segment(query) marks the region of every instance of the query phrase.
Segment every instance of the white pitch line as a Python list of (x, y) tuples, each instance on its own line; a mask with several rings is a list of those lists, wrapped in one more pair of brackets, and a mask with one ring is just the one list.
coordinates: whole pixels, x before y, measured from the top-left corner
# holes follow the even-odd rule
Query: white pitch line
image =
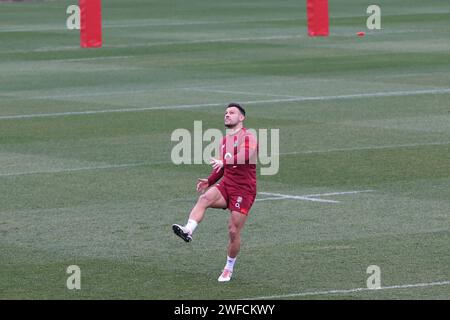
[[(380, 97), (405, 96), (425, 94), (441, 94), (450, 93), (450, 88), (443, 89), (433, 89), (425, 90), (403, 91), (382, 92), (345, 95), (323, 96), (299, 97), (280, 99), (258, 100), (246, 101), (240, 102), (245, 105), (270, 103), (289, 102), (314, 101), (318, 101), (344, 99)], [(55, 113), (32, 114), (0, 116), (0, 120), (22, 119), (65, 116), (101, 114), (108, 113), (141, 112), (154, 110), (177, 109), (184, 109), (204, 107), (222, 106), (226, 105), (226, 102), (222, 102), (218, 103), (193, 104), (181, 105), (171, 105), (151, 107), (111, 109), (101, 110), (79, 111)]]
[(82, 62), (89, 61), (102, 60), (102, 61), (106, 60), (123, 59), (136, 58), (140, 57), (135, 55), (134, 56), (130, 55), (124, 55), (122, 56), (115, 56), (97, 57), (81, 58), (61, 59), (55, 59), (45, 61), (47, 62)]
[[(297, 38), (306, 38), (302, 35), (288, 35), (284, 36), (275, 36), (255, 37), (233, 38), (209, 39), (186, 41), (158, 42), (153, 42), (122, 45), (104, 45), (103, 48), (133, 48), (168, 45), (191, 44), (195, 44), (221, 42), (244, 41), (265, 40), (279, 40)], [(39, 52), (70, 51), (78, 50), (80, 46), (65, 46), (63, 47), (48, 47), (35, 49), (0, 51), (0, 54)], [(49, 31), (65, 31), (64, 27), (46, 28), (40, 28), (36, 26), (31, 28), (20, 28), (10, 29), (0, 28), (0, 33), (7, 32), (26, 32)], [(381, 33), (368, 34), (371, 36), (377, 36), (389, 34), (405, 33), (432, 32), (432, 29), (419, 29), (417, 30), (389, 31), (384, 31)], [(213, 23), (215, 22), (188, 22), (184, 23), (183, 22), (176, 24), (152, 24), (147, 26), (162, 26), (179, 25), (206, 24)], [(220, 23), (252, 22), (279, 21), (284, 21), (283, 19), (277, 19), (275, 20), (247, 21), (220, 21), (215, 23)], [(113, 25), (105, 26), (106, 28), (127, 27), (141, 27), (147, 25), (139, 25)], [(332, 34), (332, 36), (339, 37), (354, 37), (353, 33), (346, 34)], [(285, 19), (285, 21), (293, 20), (299, 20), (297, 19)]]
[(220, 24), (241, 23), (249, 23), (268, 22), (272, 22), (295, 21), (301, 21), (301, 18), (273, 18), (269, 19), (256, 19), (252, 20), (246, 19), (219, 21), (186, 21), (164, 22), (155, 22), (135, 24), (105, 24), (105, 27), (109, 28), (128, 27), (146, 27), (144, 26), (155, 27), (177, 26), (196, 25)]
[(132, 167), (136, 167), (154, 164), (158, 164), (155, 162), (151, 163), (132, 163), (128, 164), (108, 165), (98, 166), (86, 167), (72, 168), (53, 170), (31, 171), (26, 172), (6, 173), (0, 173), (0, 177), (4, 177), (21, 176), (25, 175), (44, 174), (66, 173), (71, 172), (86, 171), (93, 170), (110, 169), (125, 168)]
[(380, 92), (371, 93), (353, 94), (342, 95), (324, 96), (320, 96), (304, 97), (292, 98), (295, 99), (302, 99), (294, 101), (314, 101), (347, 99), (359, 98), (372, 97), (382, 97), (401, 96), (405, 96), (425, 94), (437, 94), (450, 93), (450, 88), (443, 88), (439, 89), (426, 89), (422, 90), (402, 91)]
[[(152, 88), (135, 90), (109, 91), (83, 93), (67, 94), (61, 95), (27, 96), (25, 97), (8, 93), (0, 93), (0, 97), (1, 96), (23, 100), (24, 99), (30, 100), (37, 99), (63, 99), (67, 98), (90, 97), (100, 96), (121, 95), (132, 94), (149, 93), (155, 91), (165, 91), (182, 90), (187, 91), (210, 92), (226, 93), (235, 94), (258, 95), (266, 96), (290, 98), (298, 98), (298, 96), (281, 95), (273, 94), (250, 92), (245, 92), (209, 89), (206, 87), (180, 87), (178, 88)], [(62, 62), (64, 60), (58, 60), (58, 62)], [(79, 59), (73, 59), (78, 61)], [(52, 60), (53, 63), (56, 60)]]
[(317, 202), (334, 203), (340, 203), (340, 201), (331, 200), (325, 199), (320, 199), (320, 197), (326, 196), (339, 195), (354, 194), (370, 192), (374, 192), (376, 190), (360, 190), (358, 191), (349, 191), (341, 192), (325, 193), (319, 194), (303, 195), (299, 196), (282, 194), (276, 193), (263, 192), (259, 192), (258, 194), (271, 196), (273, 197), (264, 198), (260, 199), (256, 199), (256, 201), (281, 200), (288, 199), (301, 200)]
[(104, 45), (103, 48), (110, 48), (114, 49), (121, 48), (141, 48), (159, 46), (186, 45), (184, 44), (200, 44), (230, 42), (252, 41), (269, 40), (278, 40), (297, 39), (306, 38), (301, 35), (287, 35), (283, 36), (271, 36), (251, 37), (229, 38), (204, 39), (186, 41), (177, 41), (157, 42), (153, 42), (145, 43), (130, 45)]
[(274, 299), (296, 297), (301, 297), (318, 295), (341, 294), (356, 293), (358, 292), (371, 291), (375, 292), (383, 290), (398, 289), (415, 288), (426, 287), (439, 286), (450, 285), (450, 281), (442, 281), (438, 282), (422, 283), (400, 285), (386, 286), (376, 289), (362, 288), (358, 288), (343, 290), (333, 290), (321, 291), (303, 292), (287, 294), (282, 295), (264, 296), (249, 298), (245, 298), (240, 300), (253, 300)]
[[(256, 19), (252, 20), (248, 19), (224, 20), (198, 21), (158, 21), (154, 22), (145, 20), (140, 23), (105, 23), (102, 27), (106, 29), (111, 28), (131, 28), (154, 27), (166, 27), (179, 26), (202, 25), (232, 24), (239, 23), (253, 23), (276, 22), (297, 21), (302, 22), (304, 19), (296, 17), (290, 18), (282, 18), (260, 19)], [(17, 32), (33, 32), (56, 31), (66, 31), (65, 26), (59, 25), (46, 25), (24, 26), (3, 27), (0, 28), (0, 33)], [(389, 30), (391, 31), (384, 30), (380, 33), (373, 33), (378, 35), (387, 34), (407, 33), (430, 32), (435, 29), (430, 28), (420, 28), (422, 29), (400, 30)], [(338, 18), (357, 17), (352, 15), (347, 15)], [(343, 33), (335, 33), (334, 36), (339, 36)]]
[(65, 94), (51, 95), (23, 96), (19, 96), (25, 94), (28, 92), (19, 92), (18, 94), (4, 93), (0, 93), (1, 96), (4, 96), (9, 98), (33, 100), (34, 99), (63, 99), (67, 98), (90, 97), (102, 96), (121, 95), (127, 95), (133, 94), (148, 93), (156, 91), (164, 91), (183, 90), (190, 90), (193, 88), (187, 87), (177, 87), (173, 88), (147, 88), (143, 89), (121, 90), (111, 91), (89, 92), (81, 93)]
[(278, 200), (287, 199), (284, 197), (269, 197), (267, 198), (257, 199), (254, 201), (267, 201), (274, 200)]
[(354, 191), (342, 192), (326, 193), (318, 194), (304, 195), (304, 197), (316, 197), (327, 196), (338, 195), (355, 194), (362, 193), (373, 192), (376, 190), (363, 190), (359, 191)]
[(258, 201), (277, 200), (283, 200), (287, 199), (298, 200), (310, 201), (314, 202), (329, 203), (340, 203), (339, 201), (329, 200), (320, 199), (304, 197), (296, 196), (284, 196), (286, 197), (269, 198), (257, 199), (254, 201)]
[(56, 117), (66, 116), (81, 115), (103, 114), (112, 113), (139, 112), (155, 110), (183, 109), (188, 108), (207, 107), (220, 106), (224, 106), (224, 103), (211, 103), (209, 104), (204, 104), (182, 105), (166, 106), (152, 107), (136, 108), (114, 109), (99, 110), (83, 111), (63, 112), (59, 113), (52, 113), (34, 114), (22, 115), (0, 116), (0, 120), (23, 119), (37, 118)]
[[(131, 44), (115, 45), (103, 45), (103, 48), (119, 49), (122, 48), (142, 48), (160, 46), (164, 46), (196, 44), (219, 43), (225, 42), (244, 41), (276, 40), (298, 39), (305, 38), (304, 36), (300, 35), (286, 35), (282, 36), (271, 36), (251, 37), (229, 38), (201, 39), (197, 40), (185, 41), (176, 41), (156, 42), (152, 42), (136, 44), (130, 45)], [(0, 54), (22, 53), (35, 52), (42, 52), (65, 51), (71, 51), (79, 49), (79, 47), (73, 46), (65, 46), (67, 47), (51, 48), (43, 48), (28, 50), (0, 51)], [(102, 57), (93, 57), (89, 59), (91, 60), (102, 59)]]
[[(288, 195), (275, 193), (261, 192), (259, 194), (272, 196), (279, 197), (277, 200), (287, 199), (300, 200), (311, 201), (315, 202), (334, 203), (339, 203), (339, 201), (332, 200), (318, 199), (310, 197), (302, 196)], [(264, 201), (264, 199), (256, 199), (256, 201)]]
[(284, 155), (307, 154), (327, 153), (331, 152), (352, 151), (368, 150), (387, 149), (403, 148), (423, 146), (436, 145), (446, 145), (450, 144), (450, 140), (446, 142), (432, 142), (428, 143), (406, 144), (392, 145), (376, 146), (364, 147), (342, 148), (337, 148), (324, 150), (308, 151), (301, 151), (291, 152), (279, 153), (279, 155)]
[[(234, 20), (208, 21), (179, 21), (157, 22), (147, 22), (143, 21), (142, 23), (105, 23), (102, 27), (106, 29), (109, 28), (131, 28), (154, 27), (165, 27), (178, 26), (199, 25), (220, 24), (241, 23), (247, 23), (270, 22), (297, 21), (303, 20), (299, 18), (274, 18), (272, 19), (257, 19), (253, 20), (245, 19)], [(61, 25), (39, 25), (37, 26), (24, 26), (4, 27), (0, 28), (0, 33), (15, 32), (31, 32), (54, 31), (67, 31), (66, 27)]]
[[(17, 176), (21, 175), (38, 174), (45, 174), (82, 171), (85, 170), (108, 169), (129, 167), (149, 165), (155, 164), (170, 163), (169, 161), (159, 161), (161, 162), (145, 163), (141, 163), (135, 164), (135, 163), (115, 165), (110, 165), (100, 166), (62, 169), (58, 170), (38, 171), (21, 172), (13, 173), (0, 173), (0, 177)], [(279, 155), (294, 154), (300, 154), (304, 153), (308, 154), (313, 153), (325, 153), (339, 151), (349, 151), (364, 150), (379, 149), (392, 148), (413, 147), (417, 146), (438, 145), (449, 145), (450, 142), (435, 142), (437, 143), (415, 144), (392, 145), (386, 146), (368, 147), (356, 148), (334, 149), (313, 151), (309, 152), (281, 153)], [(278, 195), (274, 197), (259, 199), (255, 199), (258, 201), (279, 200), (284, 198)], [(305, 195), (308, 197), (322, 195), (333, 195), (337, 193), (327, 194)], [(362, 192), (371, 192), (371, 190), (363, 190)]]
[[(156, 46), (175, 45), (195, 44), (229, 42), (238, 41), (273, 40), (281, 40), (301, 38), (305, 38), (305, 36), (296, 34), (298, 35), (272, 36), (251, 37), (231, 38), (202, 39), (187, 41), (178, 41), (156, 42), (151, 42), (121, 45), (111, 45), (105, 44), (102, 48), (136, 48)], [(66, 47), (48, 48), (42, 48), (31, 50), (0, 51), (0, 54), (6, 54), (26, 52), (49, 52), (67, 50), (73, 51), (79, 49), (79, 47), (73, 46), (64, 46)], [(368, 34), (371, 36), (377, 36), (389, 34), (406, 33), (428, 32), (432, 30), (404, 30), (406, 31), (391, 32), (387, 32)], [(353, 33), (345, 34), (331, 34), (335, 37), (353, 37)], [(20, 30), (4, 31), (0, 30), (0, 32), (15, 32)], [(64, 31), (63, 29), (59, 29), (59, 31)], [(42, 32), (46, 30), (38, 30)], [(36, 29), (31, 31), (37, 31)]]

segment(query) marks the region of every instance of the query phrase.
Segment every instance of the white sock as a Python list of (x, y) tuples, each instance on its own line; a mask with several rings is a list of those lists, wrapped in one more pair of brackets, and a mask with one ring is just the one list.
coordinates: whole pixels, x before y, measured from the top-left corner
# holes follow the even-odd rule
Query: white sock
[(233, 270), (236, 259), (236, 257), (234, 258), (230, 258), (228, 255), (227, 258), (227, 262), (225, 268), (226, 269), (232, 272)]
[(191, 234), (193, 233), (198, 225), (198, 223), (194, 220), (193, 219), (189, 219), (186, 225), (185, 226)]

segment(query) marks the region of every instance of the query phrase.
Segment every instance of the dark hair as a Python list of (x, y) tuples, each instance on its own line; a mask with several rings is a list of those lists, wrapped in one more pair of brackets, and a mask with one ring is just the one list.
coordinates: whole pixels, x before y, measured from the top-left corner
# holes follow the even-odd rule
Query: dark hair
[(231, 107), (236, 107), (241, 113), (241, 114), (245, 116), (245, 112), (246, 114), (245, 110), (240, 104), (236, 103), (231, 103), (227, 106), (226, 110), (227, 109)]

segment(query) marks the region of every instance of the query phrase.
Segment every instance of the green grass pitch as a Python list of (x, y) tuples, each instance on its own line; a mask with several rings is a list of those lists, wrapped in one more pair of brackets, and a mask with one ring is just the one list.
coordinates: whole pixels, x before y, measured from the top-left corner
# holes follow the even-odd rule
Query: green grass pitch
[[(128, 0), (104, 0), (103, 5), (103, 47), (99, 49), (79, 49), (79, 31), (66, 29), (66, 7), (76, 1), (62, 1), (0, 2), (0, 299), (240, 299), (270, 297), (282, 299), (450, 299), (449, 213), (450, 209), (450, 3), (444, 0), (380, 0), (382, 29), (370, 31), (366, 27), (368, 1), (350, 0), (330, 1), (330, 37), (312, 38), (307, 37), (305, 3), (299, 0), (212, 0)], [(280, 167), (277, 176), (258, 176), (258, 191), (297, 196), (372, 190), (368, 192), (319, 196), (337, 203), (317, 202), (298, 199), (278, 199), (255, 202), (242, 235), (243, 241), (232, 282), (225, 284), (216, 282), (226, 258), (228, 211), (210, 209), (188, 245), (172, 234), (171, 223), (184, 223), (196, 200), (195, 179), (209, 175), (210, 165), (174, 165), (171, 161), (171, 133), (178, 128), (193, 129), (194, 121), (203, 121), (203, 128), (222, 128), (224, 106), (231, 101), (240, 102), (247, 108), (249, 129), (280, 129)], [(382, 290), (365, 290), (369, 265), (380, 266)], [(69, 290), (66, 285), (68, 265), (78, 265), (81, 270), (81, 290)], [(358, 31), (366, 31), (366, 37), (355, 36)], [(269, 197), (260, 193), (259, 200)]]

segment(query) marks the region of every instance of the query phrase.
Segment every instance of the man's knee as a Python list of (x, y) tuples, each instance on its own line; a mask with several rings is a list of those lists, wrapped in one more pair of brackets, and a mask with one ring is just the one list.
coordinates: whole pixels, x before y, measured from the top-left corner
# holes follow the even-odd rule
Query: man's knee
[(213, 202), (213, 200), (211, 196), (206, 193), (201, 195), (200, 195), (197, 202), (200, 204), (205, 207), (209, 207)]
[(239, 236), (240, 232), (238, 228), (233, 224), (229, 224), (228, 229), (229, 237), (231, 241), (232, 241), (236, 240)]

